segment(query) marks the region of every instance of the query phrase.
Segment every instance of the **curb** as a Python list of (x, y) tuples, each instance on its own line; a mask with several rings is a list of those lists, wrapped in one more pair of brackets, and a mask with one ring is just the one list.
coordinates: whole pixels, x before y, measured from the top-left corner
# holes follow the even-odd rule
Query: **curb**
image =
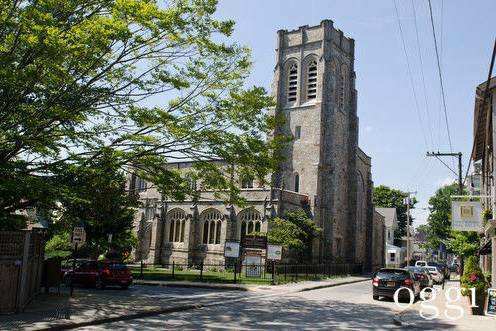
[(131, 320), (151, 316), (168, 313), (180, 312), (190, 310), (197, 309), (205, 306), (202, 304), (196, 304), (194, 305), (188, 305), (177, 307), (170, 308), (158, 309), (131, 314), (111, 317), (93, 320), (82, 322), (77, 322), (59, 325), (53, 326), (47, 328), (37, 329), (40, 330), (68, 330), (88, 326), (110, 323), (121, 321)]
[(232, 285), (232, 286), (204, 283), (153, 283), (137, 281), (136, 280), (132, 283), (135, 285), (151, 286), (168, 287), (172, 287), (195, 288), (201, 288), (216, 289), (229, 290), (250, 291), (251, 289), (247, 287), (241, 286)]
[(362, 282), (369, 281), (371, 281), (368, 279), (359, 279), (361, 280), (356, 280), (339, 283), (333, 284), (318, 285), (316, 286), (305, 288), (302, 289), (297, 291), (297, 293), (302, 292), (310, 291), (315, 290), (332, 287), (343, 285), (345, 285)]

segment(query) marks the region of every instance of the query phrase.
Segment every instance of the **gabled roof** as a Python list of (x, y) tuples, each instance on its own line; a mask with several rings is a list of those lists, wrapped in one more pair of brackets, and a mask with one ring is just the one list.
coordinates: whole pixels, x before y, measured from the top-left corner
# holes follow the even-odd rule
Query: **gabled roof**
[(397, 218), (396, 209), (394, 208), (375, 208), (375, 210), (379, 213), (384, 216), (385, 220), (385, 226), (388, 227), (396, 228), (397, 226)]

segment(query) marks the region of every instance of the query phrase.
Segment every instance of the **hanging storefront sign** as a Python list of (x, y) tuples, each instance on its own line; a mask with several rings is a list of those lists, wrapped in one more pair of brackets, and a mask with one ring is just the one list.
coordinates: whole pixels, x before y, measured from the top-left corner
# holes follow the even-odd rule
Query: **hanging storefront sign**
[(453, 201), (452, 204), (452, 229), (462, 231), (479, 231), (482, 225), (482, 210), (480, 202), (466, 201)]

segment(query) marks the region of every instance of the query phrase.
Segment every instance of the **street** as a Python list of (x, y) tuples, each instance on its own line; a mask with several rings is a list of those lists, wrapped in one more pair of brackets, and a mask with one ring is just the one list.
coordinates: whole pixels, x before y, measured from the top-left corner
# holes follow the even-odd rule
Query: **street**
[[(394, 314), (402, 310), (390, 300), (372, 301), (371, 282), (364, 282), (290, 294), (279, 293), (261, 294), (255, 294), (235, 292), (223, 292), (221, 299), (216, 292), (208, 294), (203, 291), (198, 299), (203, 303), (210, 302), (213, 306), (182, 312), (154, 316), (146, 318), (88, 327), (77, 330), (141, 330), (164, 329), (281, 329), (289, 330), (316, 329), (365, 330), (391, 329), (397, 327), (393, 321)], [(165, 296), (168, 290), (175, 294), (177, 290), (163, 289), (161, 296)], [(197, 291), (189, 289), (191, 295)]]

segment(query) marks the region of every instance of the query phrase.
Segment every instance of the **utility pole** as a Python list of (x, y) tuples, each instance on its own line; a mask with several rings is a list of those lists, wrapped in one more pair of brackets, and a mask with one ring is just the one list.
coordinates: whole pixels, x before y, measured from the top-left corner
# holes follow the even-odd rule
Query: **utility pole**
[(405, 192), (409, 195), (404, 200), (405, 205), (406, 203), (407, 211), (407, 224), (406, 228), (407, 232), (407, 266), (410, 266), (411, 257), (410, 240), (410, 202), (411, 204), (410, 195), (413, 194), (417, 194), (417, 192)]
[[(426, 156), (435, 157), (452, 172), (456, 175), (458, 176), (458, 193), (459, 195), (463, 195), (463, 191), (462, 172), (462, 154), (461, 152), (457, 153), (447, 153), (433, 152), (431, 153), (427, 152)], [(441, 156), (458, 157), (458, 173), (457, 173), (452, 169), (444, 162), (438, 157), (443, 157)]]

